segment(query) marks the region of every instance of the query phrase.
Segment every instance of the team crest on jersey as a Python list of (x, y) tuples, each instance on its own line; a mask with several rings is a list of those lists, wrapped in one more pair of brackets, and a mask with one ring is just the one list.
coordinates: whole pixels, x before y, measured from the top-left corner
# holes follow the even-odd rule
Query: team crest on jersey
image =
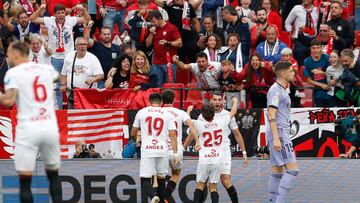
[(279, 102), (279, 96), (277, 95), (275, 96), (274, 96), (272, 100), (272, 104), (278, 106)]
[(219, 153), (214, 149), (213, 148), (209, 154), (205, 154), (205, 158), (212, 158), (219, 157)]
[(153, 139), (152, 142), (153, 145), (155, 145), (159, 142), (155, 139)]

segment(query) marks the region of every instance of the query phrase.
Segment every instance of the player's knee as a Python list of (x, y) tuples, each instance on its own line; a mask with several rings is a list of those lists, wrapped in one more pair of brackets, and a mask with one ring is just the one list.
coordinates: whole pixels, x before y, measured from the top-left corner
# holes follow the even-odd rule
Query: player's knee
[(227, 188), (231, 187), (232, 183), (231, 184), (231, 179), (229, 175), (223, 175), (225, 174), (221, 175), (220, 180), (221, 178), (221, 182), (225, 188)]
[(288, 169), (286, 172), (294, 176), (299, 176), (297, 175), (301, 172), (300, 171), (299, 169)]

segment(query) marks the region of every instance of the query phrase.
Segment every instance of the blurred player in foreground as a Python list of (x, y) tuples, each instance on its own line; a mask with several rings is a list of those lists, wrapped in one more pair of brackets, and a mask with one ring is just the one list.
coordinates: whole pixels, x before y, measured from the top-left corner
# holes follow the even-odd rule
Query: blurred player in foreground
[(32, 171), (34, 170), (38, 153), (40, 152), (45, 164), (46, 172), (49, 182), (49, 190), (53, 203), (60, 203), (62, 198), (62, 190), (59, 179), (58, 172), (60, 164), (60, 155), (59, 132), (54, 108), (53, 93), (53, 83), (58, 79), (59, 75), (52, 66), (36, 64), (28, 60), (29, 48), (27, 44), (22, 42), (17, 42), (10, 45), (8, 49), (8, 63), (12, 68), (8, 70), (4, 78), (5, 90), (5, 94), (0, 96), (0, 103), (7, 107), (12, 107), (16, 102), (17, 108), (17, 121), (15, 141), (15, 168), (19, 175), (20, 183), (20, 201), (23, 203), (32, 203), (33, 199), (31, 191)]
[[(290, 122), (291, 100), (286, 90), (294, 79), (295, 74), (290, 63), (288, 62), (279, 62), (275, 67), (275, 71), (277, 79), (276, 83), (273, 84), (269, 90), (267, 96), (268, 118), (266, 122), (266, 138), (269, 145), (270, 157), (272, 168), (269, 181), (269, 202), (283, 203), (287, 202), (285, 197), (292, 187), (295, 180), (299, 172), (295, 156), (293, 149), (293, 145), (290, 139)], [(286, 171), (284, 174), (283, 172), (285, 166)]]
[[(166, 191), (166, 175), (168, 171), (168, 140), (170, 137), (173, 154), (173, 165), (177, 165), (179, 155), (177, 152), (177, 138), (175, 122), (173, 116), (165, 109), (161, 108), (162, 100), (160, 93), (152, 93), (149, 97), (150, 104), (151, 105), (142, 109), (136, 114), (132, 130), (131, 131), (131, 136), (136, 139), (137, 132), (141, 129), (141, 148), (140, 171), (141, 187), (142, 191), (145, 191), (146, 197), (142, 197), (142, 202), (147, 202), (147, 197), (153, 198), (151, 202), (164, 202)], [(158, 186), (158, 196), (155, 196), (151, 180), (152, 176), (157, 176)]]
[(220, 178), (221, 170), (223, 166), (224, 155), (226, 155), (223, 148), (226, 147), (223, 141), (227, 135), (225, 129), (230, 123), (232, 117), (236, 114), (237, 110), (238, 100), (235, 98), (233, 98), (232, 108), (230, 113), (219, 118), (215, 118), (215, 109), (212, 104), (208, 105), (202, 105), (201, 112), (204, 120), (200, 119), (194, 121), (194, 125), (199, 133), (199, 139), (201, 144), (201, 148), (199, 152), (199, 159), (197, 171), (196, 176), (196, 189), (194, 193), (194, 202), (198, 203), (202, 202), (203, 198), (204, 190), (207, 178), (209, 182), (209, 188), (211, 196), (212, 203), (219, 203), (219, 196), (217, 192), (217, 184)]
[(172, 174), (170, 179), (167, 184), (167, 188), (166, 199), (169, 203), (174, 201), (171, 196), (172, 192), (174, 191), (179, 180), (180, 176), (181, 169), (183, 165), (183, 153), (184, 149), (182, 145), (182, 127), (184, 123), (189, 127), (190, 131), (190, 136), (194, 137), (196, 142), (195, 149), (199, 150), (200, 145), (199, 140), (197, 136), (197, 132), (193, 125), (193, 123), (189, 115), (184, 111), (173, 107), (174, 97), (175, 99), (175, 93), (170, 90), (164, 90), (162, 93), (163, 108), (167, 110), (171, 114), (175, 120), (175, 124), (177, 132), (178, 156), (179, 160), (177, 165), (173, 165), (174, 153), (171, 147), (171, 141), (169, 138), (169, 152), (168, 150), (169, 158), (169, 164)]

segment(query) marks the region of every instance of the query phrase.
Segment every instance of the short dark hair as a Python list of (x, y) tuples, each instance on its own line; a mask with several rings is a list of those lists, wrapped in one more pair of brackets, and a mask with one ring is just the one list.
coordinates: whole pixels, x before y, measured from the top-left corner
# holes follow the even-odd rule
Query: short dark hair
[(223, 94), (222, 91), (217, 90), (219, 91), (215, 91), (211, 94), (214, 96), (221, 96), (222, 98)]
[(172, 90), (166, 89), (168, 90), (164, 90), (161, 95), (163, 103), (164, 104), (172, 104), (174, 100), (175, 96), (175, 94)]
[(241, 42), (241, 38), (239, 34), (237, 33), (231, 33), (227, 36), (226, 40), (226, 44), (228, 44), (230, 37), (236, 37), (237, 38), (239, 42)]
[(212, 21), (213, 22), (217, 21), (215, 20), (217, 19), (213, 16), (215, 15), (209, 14), (205, 14), (207, 15), (203, 16), (202, 20), (204, 20), (206, 18), (210, 18)]
[(275, 72), (277, 73), (281, 71), (288, 70), (292, 65), (290, 62), (286, 61), (284, 62), (278, 62), (275, 66)]
[(208, 61), (208, 58), (205, 52), (201, 51), (202, 52), (198, 52), (195, 57), (196, 59), (201, 58), (206, 58)]
[(209, 104), (203, 104), (201, 108), (201, 113), (204, 119), (209, 122), (213, 120), (215, 113), (215, 109), (213, 105)]
[(257, 9), (256, 12), (256, 16), (258, 12), (263, 10), (263, 12), (264, 10), (266, 14), (267, 12), (267, 10), (265, 8), (261, 7)]
[(236, 10), (233, 6), (229, 5), (226, 6), (221, 9), (222, 13), (223, 11), (227, 11), (233, 16), (234, 16), (238, 15)]
[(106, 29), (110, 30), (111, 32), (111, 27), (107, 25), (103, 25), (101, 28), (101, 30)]
[(337, 0), (332, 0), (331, 2), (331, 6), (333, 4), (337, 4), (341, 7), (339, 8), (343, 8), (343, 6), (341, 2)]
[[(126, 54), (122, 54), (124, 55), (121, 55), (117, 58), (115, 60), (112, 66), (113, 67), (117, 68), (118, 71), (121, 71), (122, 67), (121, 65), (124, 60), (127, 59), (129, 60), (130, 66), (131, 67), (133, 59), (132, 58), (132, 57)], [(130, 74), (130, 69), (129, 72)]]
[(149, 102), (151, 103), (155, 103), (160, 104), (162, 100), (160, 93), (153, 93), (151, 94), (150, 94), (149, 98)]
[(156, 10), (154, 10), (150, 12), (147, 18), (149, 20), (154, 19), (152, 18), (159, 19), (157, 20), (163, 19), (162, 14), (161, 15), (160, 11)]
[(17, 16), (19, 18), (21, 14), (26, 14), (27, 16), (27, 11), (26, 11), (23, 9), (21, 9)]
[(138, 0), (138, 4), (141, 5), (149, 4), (150, 2), (150, 0)]
[(13, 49), (17, 51), (23, 56), (28, 56), (30, 51), (29, 46), (30, 45), (25, 42), (18, 41), (18, 42), (11, 43), (10, 47), (12, 48), (10, 49)]
[(315, 46), (322, 46), (322, 42), (318, 39), (316, 38), (312, 40), (310, 44), (310, 47)]
[(343, 49), (341, 52), (341, 56), (348, 56), (353, 59), (355, 58), (355, 56), (352, 50), (348, 48), (347, 49)]
[(56, 4), (54, 7), (53, 12), (54, 14), (58, 11), (66, 10), (66, 6), (65, 6), (62, 4)]

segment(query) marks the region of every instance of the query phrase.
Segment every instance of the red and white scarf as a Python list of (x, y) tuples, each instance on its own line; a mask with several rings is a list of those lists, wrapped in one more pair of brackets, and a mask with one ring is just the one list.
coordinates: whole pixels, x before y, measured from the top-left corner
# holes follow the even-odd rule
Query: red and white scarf
[[(210, 87), (208, 83), (206, 78), (205, 73), (199, 70), (198, 75), (199, 81), (201, 84), (203, 89), (210, 89)], [(214, 66), (209, 64), (208, 67), (208, 71), (209, 69), (211, 76), (215, 79), (213, 80), (217, 80), (220, 74)]]
[[(191, 23), (190, 10), (189, 3), (187, 1), (183, 0), (183, 5), (182, 22), (182, 27), (184, 30), (188, 30), (191, 31)], [(174, 4), (173, 0), (168, 0), (167, 3), (168, 6), (173, 6)]]
[(314, 36), (316, 33), (315, 29), (315, 25), (311, 14), (313, 10), (313, 7), (309, 8), (311, 9), (305, 9), (304, 7), (304, 9), (306, 13), (306, 20), (305, 27), (303, 31), (303, 32), (308, 34), (310, 36)]
[(55, 21), (57, 29), (57, 36), (58, 34), (57, 39), (58, 37), (56, 44), (57, 49), (55, 51), (59, 53), (65, 52), (64, 44), (64, 40), (62, 35), (63, 33), (64, 27), (64, 23), (65, 23), (64, 21), (61, 25)]
[(279, 53), (279, 41), (280, 40), (276, 39), (275, 44), (273, 46), (271, 52), (270, 49), (271, 48), (268, 44), (267, 40), (265, 41), (264, 46), (264, 56), (273, 55), (275, 55)]

